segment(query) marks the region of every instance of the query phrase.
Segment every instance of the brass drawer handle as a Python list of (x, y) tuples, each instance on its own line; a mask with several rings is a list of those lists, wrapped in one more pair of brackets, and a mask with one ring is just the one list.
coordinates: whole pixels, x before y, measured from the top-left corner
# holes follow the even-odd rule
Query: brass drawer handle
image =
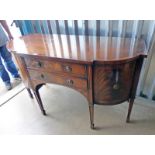
[(120, 71), (119, 69), (113, 69), (113, 73), (114, 83), (113, 88), (114, 90), (118, 90), (120, 87), (119, 83)]
[(69, 86), (73, 86), (74, 82), (74, 81), (69, 79), (69, 80), (66, 81)]
[(43, 62), (38, 61), (37, 64), (37, 65), (39, 68), (43, 67)]
[(118, 90), (119, 88), (119, 84), (117, 83), (116, 82), (113, 86), (114, 91), (115, 90)]
[(41, 79), (44, 79), (45, 77), (42, 73), (41, 75)]
[(63, 66), (64, 70), (67, 72), (72, 72), (72, 68), (69, 66)]

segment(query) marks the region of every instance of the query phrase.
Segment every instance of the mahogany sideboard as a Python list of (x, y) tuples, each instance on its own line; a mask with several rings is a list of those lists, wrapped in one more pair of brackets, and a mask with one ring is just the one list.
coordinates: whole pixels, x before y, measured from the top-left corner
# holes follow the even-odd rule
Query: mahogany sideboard
[(125, 122), (129, 122), (138, 83), (142, 65), (143, 63), (143, 59), (147, 56), (146, 52), (145, 43), (143, 39), (112, 37), (103, 37), (79, 35), (53, 35), (31, 34), (10, 41), (7, 46), (12, 52), (18, 64), (22, 79), (26, 87), (31, 98), (33, 98), (32, 92), (33, 92), (43, 114), (46, 115), (39, 92), (40, 87), (47, 83), (52, 83), (66, 86), (74, 89), (78, 91), (86, 97), (88, 101), (90, 116), (90, 125), (93, 130), (94, 127), (94, 104), (105, 105), (114, 105), (119, 104), (125, 101), (129, 102), (128, 114)]

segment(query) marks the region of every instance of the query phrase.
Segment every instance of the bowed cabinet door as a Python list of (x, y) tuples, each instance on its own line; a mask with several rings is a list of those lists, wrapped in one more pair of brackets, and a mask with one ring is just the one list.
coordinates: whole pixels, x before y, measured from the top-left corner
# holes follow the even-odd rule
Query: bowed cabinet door
[(133, 84), (135, 67), (136, 67), (136, 60), (134, 60), (129, 62), (116, 64), (97, 64), (97, 62), (94, 66), (94, 100), (95, 104), (111, 105), (118, 104), (126, 100), (130, 97), (131, 89)]

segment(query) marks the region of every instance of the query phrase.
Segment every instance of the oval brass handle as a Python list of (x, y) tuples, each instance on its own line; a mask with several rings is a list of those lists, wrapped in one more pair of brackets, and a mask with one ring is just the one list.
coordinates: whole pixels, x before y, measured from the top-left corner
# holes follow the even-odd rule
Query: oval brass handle
[(116, 83), (113, 85), (113, 89), (116, 90), (118, 90), (120, 86), (118, 85), (120, 84)]
[(68, 72), (71, 72), (72, 70), (73, 69), (69, 66), (64, 66), (64, 70)]
[(37, 66), (40, 67), (44, 66), (43, 65), (43, 63), (39, 61), (38, 63), (37, 61)]
[(69, 79), (69, 80), (66, 81), (68, 85), (72, 86), (74, 83), (74, 81)]
[(46, 77), (42, 74), (41, 73), (41, 78), (44, 79)]
[(120, 70), (118, 69), (113, 69), (113, 77), (115, 82), (114, 83), (113, 88), (114, 90), (118, 90), (120, 86), (119, 87), (119, 82)]

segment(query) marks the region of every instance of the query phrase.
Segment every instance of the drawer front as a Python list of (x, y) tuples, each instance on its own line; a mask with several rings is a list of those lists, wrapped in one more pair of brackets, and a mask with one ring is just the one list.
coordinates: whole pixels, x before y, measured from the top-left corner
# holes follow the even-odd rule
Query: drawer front
[(135, 62), (118, 65), (101, 65), (103, 66), (98, 65), (98, 66), (96, 65), (94, 69), (94, 86), (95, 102), (99, 104), (116, 104), (124, 100), (127, 100), (130, 94), (132, 84), (134, 75), (135, 63)]
[(25, 60), (27, 68), (37, 69), (50, 72), (60, 72), (77, 75), (81, 77), (85, 77), (87, 75), (86, 70), (86, 66), (84, 65), (80, 65), (72, 63), (59, 62), (53, 61), (42, 60), (30, 58), (25, 58)]
[(84, 90), (88, 89), (87, 88), (87, 80), (79, 78), (77, 78), (70, 76), (59, 76), (51, 73), (36, 71), (38, 70), (32, 70), (28, 69), (28, 70), (31, 80), (39, 80), (40, 82), (47, 83), (53, 83), (63, 85), (70, 87), (77, 88)]

